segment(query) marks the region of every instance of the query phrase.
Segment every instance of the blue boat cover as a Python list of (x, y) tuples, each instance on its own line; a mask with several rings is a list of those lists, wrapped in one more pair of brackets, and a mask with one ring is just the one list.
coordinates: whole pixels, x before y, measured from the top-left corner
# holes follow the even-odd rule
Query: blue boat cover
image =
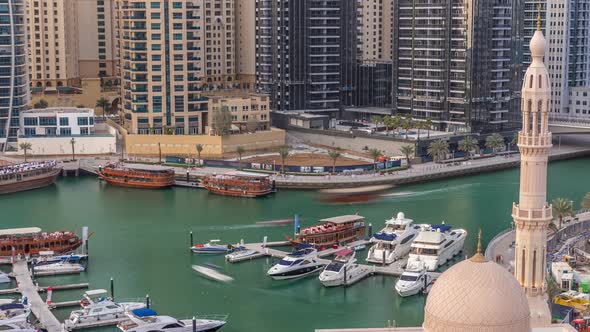
[(431, 228), (436, 230), (437, 229), (441, 231), (439, 232), (445, 232), (451, 229), (452, 227), (451, 225), (439, 224), (435, 224), (431, 226)]
[(139, 309), (136, 309), (132, 310), (132, 313), (137, 317), (141, 317), (156, 316), (157, 314), (154, 310), (147, 308), (143, 308)]
[(311, 248), (305, 248), (307, 249), (297, 250), (289, 254), (289, 256), (295, 257), (299, 256), (303, 256), (311, 253), (315, 249)]
[(10, 303), (6, 304), (0, 305), (0, 310), (5, 310), (18, 309), (23, 309), (24, 307), (24, 305), (19, 303)]
[(296, 252), (297, 251), (309, 248), (313, 248), (313, 245), (311, 244), (298, 244), (295, 248)]
[(393, 241), (397, 236), (396, 234), (378, 233), (376, 233), (372, 236), (376, 239), (384, 241)]

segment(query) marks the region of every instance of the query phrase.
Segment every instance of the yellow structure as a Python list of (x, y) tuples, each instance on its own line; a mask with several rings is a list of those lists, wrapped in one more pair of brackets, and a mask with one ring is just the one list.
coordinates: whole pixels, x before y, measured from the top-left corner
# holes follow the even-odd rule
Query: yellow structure
[[(33, 105), (41, 100), (47, 101), (49, 107), (76, 107), (82, 105), (88, 108), (95, 108), (96, 102), (99, 99), (104, 97), (112, 103), (118, 98), (118, 91), (114, 90), (113, 91), (103, 92), (100, 85), (100, 79), (96, 78), (90, 79), (81, 79), (81, 88), (82, 90), (80, 94), (59, 94), (55, 93), (51, 94), (32, 94), (32, 98), (31, 105)], [(102, 115), (102, 109), (98, 108), (95, 111), (97, 115)]]
[(214, 112), (219, 109), (226, 107), (231, 112), (232, 118), (232, 123), (238, 127), (242, 131), (250, 130), (247, 127), (248, 122), (256, 121), (257, 125), (257, 130), (268, 130), (270, 127), (270, 98), (265, 95), (247, 95), (207, 95), (208, 99), (208, 108), (210, 112)]
[(152, 156), (158, 155), (160, 147), (163, 155), (196, 155), (196, 144), (203, 144), (202, 156), (221, 156), (227, 153), (234, 153), (240, 145), (247, 151), (266, 150), (273, 149), (285, 144), (285, 131), (273, 128), (274, 129), (248, 134), (243, 134), (224, 136), (194, 135), (139, 135), (129, 134), (125, 135), (126, 151), (129, 156), (148, 155)]
[(393, 37), (393, 12), (394, 1), (369, 0), (365, 0), (358, 6), (363, 7), (359, 10), (362, 14), (361, 19), (362, 21), (360, 35), (362, 48), (362, 57), (363, 63), (385, 62), (389, 62), (393, 60), (393, 49), (392, 45)]

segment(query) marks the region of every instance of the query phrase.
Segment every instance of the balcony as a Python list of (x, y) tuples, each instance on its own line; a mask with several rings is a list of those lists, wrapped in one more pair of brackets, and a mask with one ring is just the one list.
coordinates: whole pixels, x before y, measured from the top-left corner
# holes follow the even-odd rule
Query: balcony
[(513, 202), (512, 216), (513, 218), (525, 221), (549, 221), (553, 219), (552, 212), (552, 205), (546, 206), (540, 209), (521, 209), (519, 205)]
[(532, 133), (526, 134), (519, 132), (518, 145), (522, 147), (529, 148), (550, 148), (552, 145), (552, 135), (551, 133), (540, 135), (542, 134), (537, 134), (537, 136), (533, 136)]

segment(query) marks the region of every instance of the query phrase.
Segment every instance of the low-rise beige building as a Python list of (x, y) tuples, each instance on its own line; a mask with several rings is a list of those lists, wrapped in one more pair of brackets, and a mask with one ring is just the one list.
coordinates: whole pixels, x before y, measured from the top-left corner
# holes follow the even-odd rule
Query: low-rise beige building
[[(270, 114), (269, 97), (265, 95), (245, 95), (241, 96), (237, 95), (209, 95), (208, 106), (209, 112), (213, 113), (225, 107), (231, 112), (232, 122), (240, 131), (268, 130), (270, 127)], [(256, 126), (254, 129), (254, 123)]]

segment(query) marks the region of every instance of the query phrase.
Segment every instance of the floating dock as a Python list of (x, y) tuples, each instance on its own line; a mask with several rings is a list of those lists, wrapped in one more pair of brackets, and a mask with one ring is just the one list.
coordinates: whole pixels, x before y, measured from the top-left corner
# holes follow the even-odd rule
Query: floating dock
[(127, 317), (121, 317), (123, 318), (118, 318), (107, 320), (102, 320), (91, 322), (80, 323), (75, 325), (76, 326), (69, 326), (66, 328), (64, 328), (64, 330), (69, 331), (85, 329), (101, 327), (117, 325), (118, 323), (130, 321)]

